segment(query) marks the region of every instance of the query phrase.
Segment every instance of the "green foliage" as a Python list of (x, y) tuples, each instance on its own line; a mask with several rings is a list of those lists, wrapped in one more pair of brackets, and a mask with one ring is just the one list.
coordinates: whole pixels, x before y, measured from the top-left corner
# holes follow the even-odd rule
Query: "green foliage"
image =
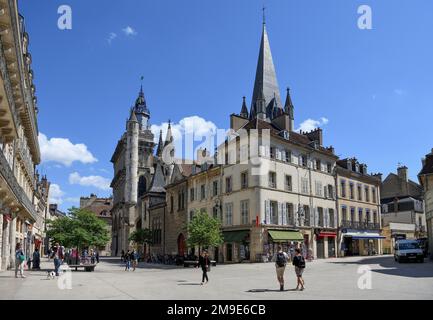
[(148, 244), (152, 243), (152, 231), (146, 228), (147, 229), (138, 229), (132, 232), (129, 237), (128, 240), (137, 244)]
[(75, 208), (69, 209), (69, 215), (66, 217), (61, 217), (55, 220), (51, 220), (47, 221), (48, 228), (47, 235), (54, 242), (58, 242), (62, 245), (69, 248), (76, 247), (81, 248), (91, 246), (105, 246), (109, 240), (108, 226), (106, 222), (96, 217), (94, 213), (88, 210)]
[(220, 221), (210, 216), (206, 213), (196, 211), (192, 219), (187, 227), (188, 231), (188, 237), (187, 242), (189, 246), (194, 246), (198, 245), (200, 248), (213, 246), (217, 246), (223, 243), (223, 238), (222, 233), (220, 229)]

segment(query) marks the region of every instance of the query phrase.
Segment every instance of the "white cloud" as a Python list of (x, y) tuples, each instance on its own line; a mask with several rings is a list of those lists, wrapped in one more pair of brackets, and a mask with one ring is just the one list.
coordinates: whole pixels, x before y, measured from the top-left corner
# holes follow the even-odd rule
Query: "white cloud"
[(110, 45), (114, 39), (117, 38), (117, 34), (113, 32), (109, 33), (109, 35), (107, 41)]
[(319, 120), (309, 119), (308, 119), (301, 123), (299, 128), (296, 130), (299, 131), (308, 132), (313, 130), (317, 128), (325, 125), (329, 123), (329, 121), (327, 118), (323, 117), (322, 116)]
[(51, 161), (60, 163), (66, 166), (70, 166), (74, 161), (78, 161), (85, 164), (92, 163), (98, 161), (87, 148), (86, 144), (73, 144), (69, 139), (63, 138), (54, 138), (48, 139), (47, 136), (40, 132), (39, 137), (39, 141), (42, 158), (42, 162), (47, 162)]
[(62, 198), (65, 194), (61, 189), (59, 185), (57, 184), (50, 184), (49, 195), (49, 202), (52, 203), (59, 204), (59, 205), (63, 203), (63, 199)]
[(402, 96), (402, 95), (406, 95), (407, 93), (405, 90), (401, 89), (394, 89), (394, 93), (397, 95)]
[(69, 183), (72, 184), (77, 184), (82, 186), (86, 186), (95, 187), (102, 190), (110, 190), (110, 180), (104, 177), (91, 175), (92, 176), (83, 176), (82, 178), (78, 172), (74, 172), (69, 175)]
[(79, 205), (80, 199), (79, 197), (68, 197), (64, 199), (65, 202), (74, 203), (78, 205)]
[(137, 33), (132, 27), (128, 26), (125, 28), (121, 30), (125, 33), (126, 36), (133, 36), (137, 35)]

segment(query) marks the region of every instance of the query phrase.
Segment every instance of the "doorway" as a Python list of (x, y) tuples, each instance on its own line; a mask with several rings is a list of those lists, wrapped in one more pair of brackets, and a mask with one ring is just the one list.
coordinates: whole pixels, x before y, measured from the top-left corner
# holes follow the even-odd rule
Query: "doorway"
[(229, 242), (226, 246), (226, 260), (228, 261), (232, 261), (233, 245), (230, 243)]

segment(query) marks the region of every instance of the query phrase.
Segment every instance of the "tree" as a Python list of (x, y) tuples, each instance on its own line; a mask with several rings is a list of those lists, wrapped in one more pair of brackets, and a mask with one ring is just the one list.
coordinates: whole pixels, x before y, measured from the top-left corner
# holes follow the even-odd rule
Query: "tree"
[(199, 251), (204, 247), (217, 246), (223, 243), (223, 238), (222, 233), (220, 227), (221, 225), (219, 220), (209, 216), (207, 213), (196, 211), (192, 219), (187, 226), (188, 233), (188, 237), (187, 242), (189, 246), (199, 246)]
[(68, 216), (59, 218), (55, 220), (48, 220), (47, 223), (48, 227), (47, 236), (52, 239), (53, 242), (57, 242), (66, 247), (72, 248), (76, 247), (78, 253), (81, 248), (85, 248), (91, 246), (105, 246), (109, 240), (108, 226), (106, 222), (100, 219), (92, 212), (88, 210), (75, 208), (68, 209), (70, 210)]
[(143, 251), (144, 249), (146, 244), (151, 244), (152, 242), (152, 231), (146, 228), (147, 229), (138, 229), (132, 232), (129, 237), (128, 240), (134, 243), (143, 245)]

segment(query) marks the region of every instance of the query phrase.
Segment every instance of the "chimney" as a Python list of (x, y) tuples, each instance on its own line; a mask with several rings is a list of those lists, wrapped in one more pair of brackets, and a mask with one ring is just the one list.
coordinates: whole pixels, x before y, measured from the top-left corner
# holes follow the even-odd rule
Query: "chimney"
[(405, 166), (400, 166), (400, 168), (399, 166), (397, 170), (398, 174), (398, 177), (404, 181), (404, 182), (408, 182), (408, 168)]

